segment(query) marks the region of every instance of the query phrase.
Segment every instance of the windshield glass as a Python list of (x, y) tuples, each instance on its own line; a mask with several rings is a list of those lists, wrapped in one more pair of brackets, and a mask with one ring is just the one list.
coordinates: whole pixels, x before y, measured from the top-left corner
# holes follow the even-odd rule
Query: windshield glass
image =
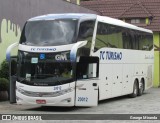
[(25, 84), (39, 86), (44, 85), (42, 86), (53, 85), (59, 85), (71, 82), (73, 81), (73, 68), (71, 63), (69, 60), (69, 51), (60, 53), (30, 53), (19, 51), (18, 63), (18, 81)]
[(22, 35), (20, 41), (20, 43), (24, 45), (39, 46), (62, 45), (70, 44), (75, 42), (77, 25), (78, 25), (78, 20), (74, 19), (65, 19), (61, 20), (49, 20), (35, 21), (31, 21), (27, 22), (23, 30)]

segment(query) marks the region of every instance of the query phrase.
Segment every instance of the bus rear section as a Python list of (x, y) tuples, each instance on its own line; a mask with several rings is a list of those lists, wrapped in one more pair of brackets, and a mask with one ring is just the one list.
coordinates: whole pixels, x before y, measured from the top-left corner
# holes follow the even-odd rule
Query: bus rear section
[(99, 88), (99, 100), (102, 100), (119, 96), (125, 95), (129, 95), (132, 97), (141, 96), (144, 91), (152, 87), (153, 81), (154, 56), (153, 39), (153, 35), (152, 31), (145, 29), (129, 24), (125, 23), (122, 21), (106, 17), (98, 16), (97, 20), (97, 30), (95, 34), (94, 46), (93, 49), (92, 56), (98, 56), (100, 60), (99, 63), (99, 78), (98, 82)]

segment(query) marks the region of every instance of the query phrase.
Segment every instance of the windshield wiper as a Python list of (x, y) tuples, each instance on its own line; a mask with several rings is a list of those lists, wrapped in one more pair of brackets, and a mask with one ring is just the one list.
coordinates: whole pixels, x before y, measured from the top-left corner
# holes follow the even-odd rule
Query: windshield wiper
[(62, 82), (58, 80), (60, 79), (57, 79), (60, 77), (56, 76), (55, 76), (57, 80), (57, 82), (59, 82), (62, 86)]
[(18, 77), (19, 82), (21, 83), (21, 82), (26, 80), (28, 78), (19, 79)]
[[(22, 78), (21, 76), (22, 79), (19, 78), (21, 77), (18, 78), (19, 82), (26, 81), (30, 81), (26, 79), (29, 79), (27, 78)], [(34, 77), (35, 76), (31, 76), (29, 77), (30, 79)]]

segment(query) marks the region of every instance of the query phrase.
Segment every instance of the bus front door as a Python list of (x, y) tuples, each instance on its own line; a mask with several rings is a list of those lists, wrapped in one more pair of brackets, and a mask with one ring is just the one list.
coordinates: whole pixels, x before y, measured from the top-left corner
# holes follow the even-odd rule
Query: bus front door
[(75, 106), (97, 106), (98, 102), (98, 89), (97, 80), (95, 79), (86, 79), (82, 80), (78, 80), (76, 83), (76, 93)]
[(97, 106), (98, 102), (98, 84), (99, 68), (99, 58), (95, 57), (80, 57), (80, 61), (77, 64), (77, 75), (76, 87), (75, 106)]

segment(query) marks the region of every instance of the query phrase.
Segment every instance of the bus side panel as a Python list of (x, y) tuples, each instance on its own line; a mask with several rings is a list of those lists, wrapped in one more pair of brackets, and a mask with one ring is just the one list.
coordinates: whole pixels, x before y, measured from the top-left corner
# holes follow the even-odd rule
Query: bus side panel
[(133, 89), (133, 84), (134, 80), (131, 79), (133, 79), (134, 65), (132, 64), (123, 64), (123, 80), (122, 95), (123, 95), (132, 93)]
[(145, 88), (147, 89), (151, 87), (152, 87), (153, 83), (153, 65), (151, 63), (149, 66), (148, 64), (147, 71), (146, 83), (145, 87), (146, 86)]
[(122, 76), (123, 73), (122, 64), (113, 64), (113, 73), (111, 74), (113, 74), (112, 89), (112, 97), (116, 97), (122, 95), (122, 87), (123, 83)]
[(109, 98), (112, 96), (112, 88), (113, 76), (112, 78), (113, 74), (113, 71), (112, 64), (100, 64), (99, 71), (99, 79), (98, 83), (99, 87), (99, 100), (101, 100)]

